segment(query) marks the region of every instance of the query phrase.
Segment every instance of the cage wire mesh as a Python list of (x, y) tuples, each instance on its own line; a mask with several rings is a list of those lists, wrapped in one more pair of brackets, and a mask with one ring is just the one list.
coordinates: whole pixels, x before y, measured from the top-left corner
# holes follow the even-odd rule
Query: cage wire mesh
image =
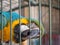
[(60, 3), (60, 0), (0, 0), (0, 45), (60, 45), (59, 41), (60, 43), (60, 23), (59, 19), (60, 15), (59, 12), (60, 14), (60, 5), (59, 7)]

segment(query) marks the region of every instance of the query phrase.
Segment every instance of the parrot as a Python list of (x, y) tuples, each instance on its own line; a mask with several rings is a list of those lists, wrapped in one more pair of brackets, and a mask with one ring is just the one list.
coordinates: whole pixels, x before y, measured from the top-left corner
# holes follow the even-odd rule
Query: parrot
[[(12, 27), (12, 41), (16, 42), (14, 43), (19, 43), (20, 41), (20, 30), (21, 32), (21, 38), (22, 42), (30, 38), (31, 38), (31, 39), (35, 37), (39, 37), (40, 36), (36, 36), (39, 35), (40, 30), (41, 30), (41, 34), (43, 37), (44, 33), (44, 28), (41, 22), (41, 25), (40, 24), (39, 26), (39, 21), (35, 19), (31, 18), (31, 24), (33, 24), (33, 23), (37, 25), (38, 28), (33, 28), (30, 29), (29, 27), (30, 21), (29, 23), (30, 19), (29, 18), (23, 17), (23, 16), (16, 13), (17, 12), (12, 12), (12, 25), (10, 25), (10, 17), (10, 12), (2, 12), (1, 14), (3, 15), (0, 15), (0, 17), (3, 16), (3, 19), (0, 18), (0, 42), (2, 39), (1, 35), (2, 37), (2, 27), (1, 23), (2, 25), (1, 21), (3, 21), (3, 42), (7, 42), (10, 41), (10, 26)], [(39, 29), (40, 26), (41, 26), (41, 29)], [(19, 18), (20, 15), (21, 18)], [(19, 21), (20, 21), (20, 22), (19, 23)], [(31, 27), (32, 27), (32, 26), (31, 25)]]

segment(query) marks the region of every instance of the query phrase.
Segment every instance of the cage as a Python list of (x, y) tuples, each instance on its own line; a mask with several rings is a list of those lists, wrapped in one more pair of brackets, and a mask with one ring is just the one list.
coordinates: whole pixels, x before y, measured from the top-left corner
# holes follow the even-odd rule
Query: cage
[(60, 0), (0, 0), (0, 45), (60, 45)]

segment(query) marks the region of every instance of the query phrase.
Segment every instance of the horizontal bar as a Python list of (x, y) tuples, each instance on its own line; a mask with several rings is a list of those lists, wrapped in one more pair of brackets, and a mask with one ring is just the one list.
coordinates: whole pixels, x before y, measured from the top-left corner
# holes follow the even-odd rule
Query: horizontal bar
[[(52, 9), (53, 8), (60, 10), (60, 5), (59, 7), (54, 5), (52, 5)], [(23, 8), (30, 6), (27, 4), (22, 6), (20, 7)], [(42, 4), (42, 6), (49, 7), (49, 4)], [(16, 7), (13, 9), (11, 10), (13, 11), (17, 10), (19, 7), (20, 6)], [(39, 6), (39, 4), (34, 4), (32, 5), (31, 3), (31, 6)], [(9, 11), (10, 11), (10, 10), (9, 9)]]

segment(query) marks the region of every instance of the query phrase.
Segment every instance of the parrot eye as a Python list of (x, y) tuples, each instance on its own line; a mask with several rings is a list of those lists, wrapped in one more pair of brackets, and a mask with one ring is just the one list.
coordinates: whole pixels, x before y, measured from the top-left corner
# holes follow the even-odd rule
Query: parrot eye
[(19, 36), (20, 32), (19, 34), (20, 30), (20, 28), (19, 24), (17, 24), (14, 29), (14, 39), (16, 43), (17, 43), (21, 42), (19, 41), (20, 39), (20, 34)]
[(19, 23), (18, 25), (16, 25), (14, 29), (14, 33), (19, 33), (20, 29)]

